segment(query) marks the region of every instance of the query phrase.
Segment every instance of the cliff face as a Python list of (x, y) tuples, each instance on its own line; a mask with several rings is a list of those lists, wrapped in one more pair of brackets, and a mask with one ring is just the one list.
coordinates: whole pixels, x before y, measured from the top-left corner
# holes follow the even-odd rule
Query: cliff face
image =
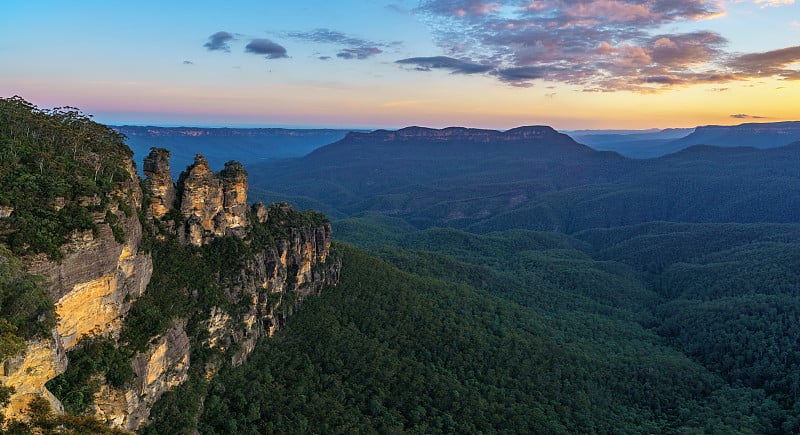
[(143, 161), (143, 171), (146, 177), (144, 181), (144, 186), (150, 193), (151, 206), (150, 211), (155, 218), (161, 218), (172, 208), (175, 201), (175, 190), (171, 174), (169, 162), (170, 153), (167, 149), (153, 148), (150, 153)]
[(220, 173), (216, 174), (211, 171), (207, 161), (203, 156), (198, 154), (193, 165), (182, 173), (178, 181), (178, 189), (180, 200), (180, 211), (185, 221), (180, 236), (188, 243), (198, 246), (216, 237), (227, 235), (243, 236), (247, 225), (247, 175), (240, 163), (228, 162)]
[[(44, 384), (69, 368), (69, 351), (81, 348), (81, 339), (101, 335), (122, 346), (120, 334), (132, 305), (146, 293), (161, 290), (148, 286), (155, 271), (152, 256), (142, 243), (180, 243), (201, 247), (221, 237), (234, 237), (253, 254), (242, 260), (239, 270), (224, 272), (234, 278), (218, 278), (225, 303), (183, 318), (171, 318), (171, 327), (149, 339), (143, 349), (132, 353), (130, 364), (134, 380), (116, 388), (107, 382), (103, 373), (94, 373), (86, 383), (99, 386), (89, 410), (97, 417), (116, 427), (135, 430), (148, 421), (151, 409), (165, 392), (184, 383), (190, 375), (193, 349), (202, 348), (214, 355), (201, 363), (203, 376), (212, 377), (224, 364), (241, 364), (253, 350), (259, 337), (268, 336), (285, 324), (287, 315), (308, 295), (338, 281), (339, 263), (330, 258), (331, 226), (321, 221), (315, 224), (296, 219), (296, 213), (287, 205), (247, 205), (247, 175), (240, 163), (230, 162), (216, 175), (201, 155), (182, 173), (176, 189), (172, 181), (167, 151), (154, 149), (145, 161), (145, 193), (139, 187), (139, 180), (132, 162), (126, 162), (131, 181), (119, 184), (110, 195), (109, 212), (93, 214), (98, 231), (76, 231), (60, 250), (64, 257), (56, 262), (43, 254), (26, 258), (27, 271), (45, 276), (59, 318), (51, 339), (28, 343), (25, 353), (4, 361), (0, 382), (17, 390), (3, 411), (7, 417), (22, 418), (30, 400), (35, 397), (46, 397), (57, 412), (63, 409), (59, 400), (47, 390)], [(260, 225), (272, 235), (255, 241), (253, 225)], [(144, 226), (135, 212), (149, 201)], [(86, 204), (99, 204), (102, 198), (85, 198)], [(197, 289), (188, 288), (189, 295), (196, 293)], [(176, 206), (179, 213), (170, 213)]]
[[(67, 365), (66, 352), (72, 349), (81, 338), (99, 335), (117, 335), (124, 315), (130, 307), (132, 301), (144, 293), (152, 272), (152, 260), (149, 254), (141, 252), (139, 246), (142, 236), (142, 226), (134, 213), (128, 216), (121, 209), (120, 204), (125, 204), (131, 211), (141, 206), (142, 194), (132, 160), (125, 163), (132, 180), (119, 185), (110, 196), (116, 199), (107, 214), (99, 213), (94, 215), (98, 228), (97, 235), (89, 231), (73, 232), (68, 243), (60, 248), (64, 258), (57, 262), (42, 254), (27, 259), (27, 268), (30, 273), (44, 276), (49, 284), (49, 292), (56, 304), (57, 326), (50, 339), (28, 343), (25, 354), (5, 362), (3, 375), (0, 381), (16, 390), (4, 412), (7, 417), (18, 417), (33, 397), (40, 395), (48, 399), (56, 410), (61, 409), (61, 405), (44, 386), (46, 382), (64, 371)], [(108, 218), (112, 216), (126, 236), (123, 243), (116, 241)]]

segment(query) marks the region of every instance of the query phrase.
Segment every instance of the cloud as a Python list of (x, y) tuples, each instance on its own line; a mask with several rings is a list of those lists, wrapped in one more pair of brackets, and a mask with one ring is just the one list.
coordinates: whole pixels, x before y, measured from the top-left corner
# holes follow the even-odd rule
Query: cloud
[(324, 61), (330, 60), (331, 58), (331, 56), (319, 56), (318, 59)]
[(761, 77), (777, 77), (789, 80), (800, 80), (800, 73), (797, 69), (786, 68), (793, 64), (800, 63), (800, 46), (794, 46), (770, 51), (758, 53), (752, 53), (739, 56), (730, 61), (728, 66), (743, 76), (750, 78)]
[(287, 50), (282, 46), (267, 39), (252, 39), (245, 48), (246, 52), (260, 55), (264, 55), (268, 59), (276, 59), (289, 57), (287, 55)]
[(478, 0), (469, 0), (465, 1), (453, 0), (436, 0), (424, 2), (420, 8), (434, 13), (439, 14), (462, 18), (480, 17), (496, 11), (502, 6), (497, 2), (486, 2)]
[(531, 86), (530, 81), (536, 79), (544, 78), (546, 75), (546, 71), (544, 68), (533, 66), (524, 66), (522, 67), (514, 67), (496, 70), (492, 72), (495, 75), (501, 80), (508, 83), (516, 86), (527, 87)]
[[(579, 86), (588, 91), (614, 91), (657, 92), (681, 86), (710, 83), (723, 83), (748, 77), (743, 68), (737, 67), (730, 60), (742, 56), (726, 51), (728, 40), (718, 33), (703, 30), (665, 33), (664, 29), (680, 28), (687, 24), (716, 18), (725, 14), (725, 2), (718, 0), (514, 0), (502, 1), (480, 0), (422, 0), (414, 12), (424, 16), (445, 59), (470, 59), (470, 64), (485, 66), (480, 72), (490, 74), (505, 83), (520, 87), (540, 79)], [(793, 77), (784, 65), (761, 74), (770, 75), (778, 70), (786, 78)], [(418, 63), (418, 70), (426, 71), (434, 67)], [(782, 2), (793, 0), (760, 0)]]
[(402, 44), (399, 42), (388, 42), (372, 41), (350, 35), (337, 31), (325, 28), (319, 28), (312, 30), (303, 32), (297, 31), (285, 33), (287, 37), (298, 40), (315, 43), (337, 45), (340, 49), (336, 56), (343, 59), (355, 59), (362, 60), (367, 59), (378, 54), (383, 53), (383, 49)]
[(744, 114), (733, 114), (728, 116), (732, 117), (730, 118), (741, 119), (767, 119), (767, 117), (761, 116), (752, 115)]
[(234, 36), (230, 33), (225, 31), (219, 31), (208, 37), (208, 41), (203, 45), (210, 51), (221, 51), (230, 52), (230, 47), (228, 42), (234, 40)]
[(382, 53), (382, 51), (376, 47), (360, 47), (356, 48), (350, 48), (344, 49), (335, 55), (340, 58), (347, 59), (357, 59), (361, 60), (366, 59), (375, 55)]
[(288, 37), (295, 39), (318, 43), (324, 43), (348, 46), (377, 46), (382, 44), (376, 43), (359, 38), (347, 35), (343, 33), (329, 29), (323, 28), (320, 28), (305, 32), (296, 31), (287, 33)]
[(189, 60), (184, 60), (182, 63), (182, 64), (187, 65), (194, 65), (194, 62), (193, 62)]
[(416, 65), (415, 70), (420, 71), (430, 71), (434, 69), (440, 69), (449, 70), (454, 74), (468, 74), (485, 73), (494, 69), (493, 65), (480, 64), (470, 61), (457, 59), (445, 56), (436, 56), (434, 57), (416, 57), (397, 60), (395, 63), (405, 65)]
[(762, 8), (771, 7), (777, 7), (787, 5), (791, 5), (795, 3), (795, 0), (755, 0), (755, 4), (760, 4)]

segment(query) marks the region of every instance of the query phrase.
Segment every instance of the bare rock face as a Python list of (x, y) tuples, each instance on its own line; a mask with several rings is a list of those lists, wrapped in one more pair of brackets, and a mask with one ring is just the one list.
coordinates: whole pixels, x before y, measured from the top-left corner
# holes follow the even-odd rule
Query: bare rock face
[(224, 231), (226, 235), (234, 235), (240, 237), (244, 235), (247, 225), (247, 213), (248, 209), (247, 200), (248, 181), (246, 172), (240, 162), (228, 161), (219, 175), (222, 182), (223, 194), (223, 210), (218, 216), (217, 226)]
[(144, 184), (151, 196), (151, 204), (150, 211), (154, 217), (161, 218), (172, 209), (175, 199), (175, 189), (172, 178), (169, 163), (170, 152), (162, 148), (151, 148), (150, 154), (143, 160), (143, 171), (146, 177)]
[(110, 422), (115, 426), (129, 430), (136, 430), (147, 421), (153, 404), (167, 391), (186, 381), (190, 364), (190, 341), (185, 331), (186, 320), (178, 320), (175, 325), (150, 345), (146, 351), (136, 355), (131, 363), (136, 377), (132, 385), (123, 389), (117, 389), (104, 384), (95, 395), (94, 414)]
[[(227, 336), (221, 334), (220, 328), (214, 328), (214, 312), (209, 322), (209, 334), (217, 347), (229, 347), (231, 343), (236, 343), (239, 350), (231, 356), (231, 364), (240, 365), (252, 351), (260, 337), (272, 335), (286, 323), (286, 317), (311, 294), (318, 294), (324, 286), (338, 283), (341, 265), (338, 259), (332, 259), (330, 255), (332, 230), (330, 224), (326, 223), (319, 226), (292, 228), (288, 238), (278, 241), (276, 247), (265, 247), (247, 266), (247, 271), (241, 275), (237, 285), (230, 290), (243, 305), (245, 300), (248, 308), (239, 320), (244, 329), (234, 330), (227, 327)], [(281, 216), (292, 210), (287, 204), (274, 204), (269, 208), (255, 204), (254, 212), (263, 207), (265, 220), (280, 219), (268, 215), (270, 210)], [(238, 323), (226, 321), (229, 325)]]
[(144, 293), (152, 273), (152, 259), (149, 253), (141, 252), (139, 246), (142, 236), (142, 227), (135, 213), (126, 214), (119, 206), (123, 202), (131, 211), (141, 206), (142, 198), (138, 176), (132, 162), (127, 161), (127, 169), (131, 178), (110, 195), (114, 200), (109, 209), (125, 235), (125, 241), (121, 243), (115, 239), (109, 222), (105, 221), (106, 213), (98, 213), (94, 217), (99, 229), (96, 235), (89, 231), (72, 233), (68, 243), (61, 247), (62, 259), (56, 262), (43, 254), (24, 259), (28, 273), (45, 276), (49, 292), (54, 299), (58, 321), (51, 339), (28, 343), (24, 355), (5, 361), (0, 381), (17, 389), (11, 399), (11, 405), (4, 410), (5, 416), (10, 417), (25, 409), (32, 398), (39, 396), (47, 398), (56, 410), (62, 410), (61, 404), (45, 387), (46, 382), (64, 371), (67, 365), (66, 351), (72, 349), (82, 338), (100, 335), (117, 336), (123, 318), (134, 300)]
[(37, 397), (44, 397), (56, 411), (63, 411), (62, 405), (45, 387), (45, 383), (66, 369), (67, 361), (65, 352), (59, 345), (58, 337), (54, 336), (52, 340), (41, 340), (27, 343), (25, 352), (20, 355), (5, 360), (0, 371), (0, 381), (4, 385), (15, 389), (8, 404), (2, 410), (6, 418), (23, 418), (31, 400)]
[(253, 207), (253, 213), (255, 218), (258, 223), (266, 223), (268, 219), (268, 208), (261, 202), (257, 202)]
[(178, 182), (178, 187), (180, 194), (180, 207), (181, 213), (185, 220), (185, 241), (198, 246), (204, 243), (203, 237), (207, 232), (209, 236), (221, 235), (216, 232), (215, 218), (222, 211), (223, 201), (222, 184), (219, 178), (210, 170), (207, 160), (198, 153), (193, 164), (186, 169), (181, 175)]
[(245, 234), (248, 223), (247, 218), (247, 193), (248, 185), (246, 172), (241, 164), (233, 161), (226, 163), (225, 168), (217, 175), (210, 170), (207, 160), (199, 153), (195, 158), (195, 162), (182, 173), (178, 182), (178, 189), (180, 197), (180, 210), (184, 219), (183, 228), (179, 236), (184, 242), (199, 246), (216, 237), (228, 235), (241, 237)]
[[(126, 166), (131, 177), (109, 194), (107, 212), (94, 214), (99, 231), (75, 231), (61, 248), (62, 260), (54, 261), (42, 254), (24, 259), (27, 272), (44, 276), (56, 306), (57, 322), (50, 339), (28, 343), (25, 353), (5, 360), (0, 367), (0, 383), (17, 389), (3, 412), (6, 417), (23, 417), (29, 401), (36, 397), (45, 397), (59, 413), (64, 409), (44, 384), (67, 369), (69, 352), (85, 337), (103, 336), (118, 340), (124, 317), (135, 301), (145, 293), (153, 271), (151, 254), (140, 248), (144, 231), (135, 210), (144, 203), (137, 173), (131, 160)], [(309, 224), (284, 203), (268, 207), (257, 203), (252, 210), (253, 221), (274, 224), (280, 229), (273, 240), (255, 248), (236, 277), (224, 283), (224, 295), (237, 309), (213, 307), (201, 325), (208, 333), (201, 344), (220, 356), (206, 363), (205, 374), (210, 377), (225, 363), (241, 364), (254, 349), (259, 337), (269, 336), (286, 323), (286, 318), (310, 294), (318, 293), (325, 285), (338, 283), (341, 263), (331, 255), (331, 225), (326, 223)], [(211, 171), (205, 158), (199, 155), (181, 176), (176, 190), (172, 182), (166, 150), (153, 149), (145, 161), (146, 189), (151, 196), (151, 206), (147, 212), (150, 221), (163, 218), (174, 208), (179, 208), (183, 220), (175, 225), (160, 226), (161, 231), (178, 231), (179, 240), (199, 246), (219, 236), (244, 237), (249, 230), (247, 196), (247, 174), (241, 164), (229, 161), (217, 175)], [(92, 410), (94, 415), (120, 428), (135, 430), (147, 423), (152, 407), (165, 392), (188, 380), (193, 344), (187, 333), (187, 319), (173, 319), (173, 328), (150, 340), (147, 350), (135, 355), (131, 363), (136, 378), (123, 388), (111, 387), (100, 374), (93, 380), (99, 387)], [(96, 196), (82, 200), (86, 204), (100, 204), (101, 198)], [(124, 241), (114, 236), (114, 230), (122, 230)]]

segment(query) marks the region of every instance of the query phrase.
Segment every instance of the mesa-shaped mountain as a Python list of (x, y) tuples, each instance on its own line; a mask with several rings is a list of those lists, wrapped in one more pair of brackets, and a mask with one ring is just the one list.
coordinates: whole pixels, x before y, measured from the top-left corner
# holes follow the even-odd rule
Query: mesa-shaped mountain
[(713, 125), (696, 127), (694, 132), (683, 138), (671, 142), (669, 146), (675, 151), (694, 145), (710, 145), (722, 147), (750, 147), (762, 149), (778, 147), (800, 141), (800, 121), (788, 121), (786, 122), (762, 123), (746, 123), (734, 126), (721, 126)]
[(659, 159), (641, 160), (627, 159), (615, 153), (595, 151), (548, 127), (525, 127), (504, 132), (457, 128), (438, 130), (416, 128), (352, 134), (305, 157), (251, 166), (253, 192), (260, 198), (289, 200), (304, 206), (312, 205), (337, 218), (371, 212), (402, 218), (418, 227), (447, 226), (482, 231), (522, 228), (572, 232), (589, 228), (625, 225), (656, 220), (680, 222), (800, 222), (800, 155), (795, 144), (770, 149), (695, 147)]

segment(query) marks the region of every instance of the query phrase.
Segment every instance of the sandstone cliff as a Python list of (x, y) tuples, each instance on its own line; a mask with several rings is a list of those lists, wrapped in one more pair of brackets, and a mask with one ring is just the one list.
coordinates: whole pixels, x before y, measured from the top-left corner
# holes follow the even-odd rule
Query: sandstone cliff
[(228, 162), (220, 173), (216, 174), (211, 171), (207, 161), (203, 156), (198, 154), (195, 158), (195, 162), (180, 175), (178, 182), (178, 189), (180, 201), (179, 208), (184, 219), (183, 228), (179, 235), (185, 242), (198, 246), (214, 238), (226, 235), (243, 236), (247, 223), (247, 175), (241, 164), (234, 162)]
[[(114, 199), (107, 213), (97, 213), (94, 217), (98, 227), (97, 235), (90, 231), (77, 231), (72, 234), (68, 243), (61, 247), (63, 258), (57, 262), (43, 253), (27, 259), (27, 268), (30, 273), (44, 276), (49, 286), (48, 290), (56, 304), (58, 322), (52, 338), (29, 343), (24, 354), (5, 362), (3, 374), (0, 378), (4, 385), (14, 387), (16, 391), (3, 413), (8, 417), (19, 417), (32, 397), (41, 395), (48, 399), (56, 410), (61, 409), (61, 404), (45, 389), (45, 383), (65, 370), (67, 363), (66, 352), (73, 348), (81, 338), (99, 335), (114, 335), (118, 333), (120, 324), (131, 303), (144, 292), (152, 272), (152, 261), (150, 255), (141, 251), (139, 246), (142, 236), (142, 226), (134, 213), (127, 214), (121, 209), (134, 210), (141, 206), (142, 194), (132, 160), (125, 164), (131, 180), (121, 184), (109, 195)], [(116, 240), (109, 217), (126, 236), (122, 244)]]
[(156, 218), (161, 218), (173, 207), (175, 200), (175, 190), (169, 163), (170, 151), (160, 148), (152, 148), (150, 154), (143, 160), (143, 171), (146, 177), (144, 184), (145, 188), (149, 191), (151, 204), (149, 212)]
[[(271, 335), (304, 298), (338, 281), (340, 262), (331, 256), (331, 226), (323, 219), (308, 219), (285, 204), (247, 206), (247, 175), (240, 163), (228, 162), (219, 173), (212, 172), (202, 155), (181, 175), (176, 187), (172, 182), (168, 150), (154, 149), (145, 161), (144, 193), (139, 187), (139, 179), (132, 161), (124, 163), (131, 180), (117, 184), (107, 197), (79, 198), (82, 206), (100, 209), (100, 204), (108, 204), (106, 212), (93, 212), (97, 230), (75, 231), (60, 249), (62, 255), (57, 261), (42, 253), (25, 259), (27, 271), (45, 277), (59, 317), (51, 338), (28, 343), (26, 352), (4, 361), (0, 382), (17, 390), (3, 411), (6, 417), (23, 418), (27, 404), (33, 397), (45, 397), (57, 412), (65, 409), (44, 384), (72, 368), (68, 363), (72, 352), (81, 351), (83, 338), (98, 336), (130, 349), (132, 380), (122, 385), (110, 385), (103, 373), (89, 373), (80, 383), (96, 388), (88, 412), (116, 427), (134, 431), (148, 422), (151, 409), (166, 391), (180, 386), (188, 380), (194, 363), (201, 369), (193, 372), (208, 378), (226, 364), (241, 364), (253, 350), (259, 338)], [(169, 275), (168, 264), (155, 264), (149, 247), (183, 243), (190, 252), (182, 261), (203, 261), (217, 249), (211, 244), (226, 237), (233, 239), (244, 257), (236, 259), (237, 269), (221, 271), (203, 278), (207, 288), (176, 284), (188, 300), (173, 302), (193, 307), (182, 316), (169, 319), (169, 327), (148, 338), (141, 349), (120, 338), (125, 329), (131, 309), (148, 294), (162, 289), (149, 285), (154, 274)], [(195, 350), (206, 356), (193, 362)], [(66, 201), (58, 201), (53, 207), (66, 207)]]

